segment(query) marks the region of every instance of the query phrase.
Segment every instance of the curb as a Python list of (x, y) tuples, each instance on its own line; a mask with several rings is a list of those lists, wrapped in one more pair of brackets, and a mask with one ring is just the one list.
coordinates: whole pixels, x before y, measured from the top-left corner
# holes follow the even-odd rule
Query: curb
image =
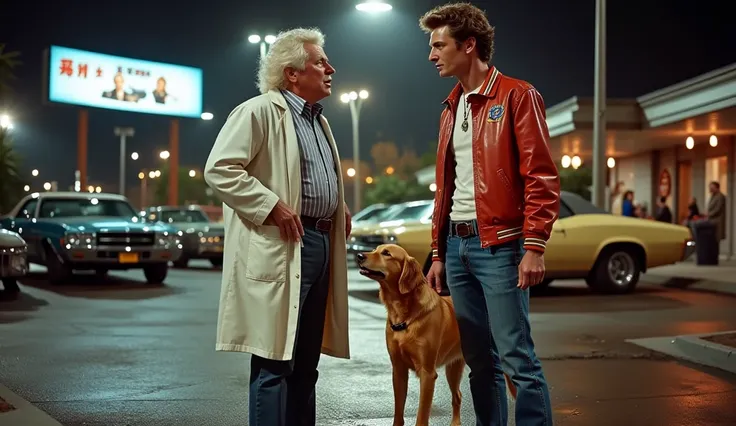
[(736, 374), (736, 349), (723, 345), (701, 339), (701, 337), (733, 333), (733, 331), (729, 332), (715, 333), (690, 336), (679, 336), (675, 338), (675, 344), (686, 354), (698, 360), (703, 364), (713, 366), (730, 372)]
[(718, 332), (701, 334), (676, 336), (633, 339), (626, 339), (625, 341), (647, 349), (687, 361), (706, 366), (716, 368), (732, 373), (736, 374), (736, 349), (701, 339), (701, 337), (705, 337), (723, 334), (734, 334), (736, 331), (727, 331), (725, 332)]
[(650, 274), (644, 274), (641, 278), (642, 282), (659, 285), (668, 288), (680, 289), (687, 291), (692, 291), (712, 293), (736, 297), (736, 283), (730, 282), (702, 279), (687, 277), (682, 277)]
[(62, 426), (62, 424), (55, 420), (46, 413), (14, 393), (4, 386), (0, 384), (0, 397), (13, 406), (15, 409), (5, 412), (0, 413), (0, 424), (11, 426), (31, 425), (36, 426)]

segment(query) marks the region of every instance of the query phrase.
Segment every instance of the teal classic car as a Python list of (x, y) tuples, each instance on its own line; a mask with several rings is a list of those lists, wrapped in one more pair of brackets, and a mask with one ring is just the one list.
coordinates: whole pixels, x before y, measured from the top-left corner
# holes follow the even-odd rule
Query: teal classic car
[(207, 259), (215, 267), (221, 267), (223, 262), (225, 230), (223, 224), (211, 221), (202, 209), (196, 205), (187, 206), (161, 206), (149, 207), (146, 211), (142, 212), (147, 222), (161, 222), (174, 227), (181, 232), (182, 254), (178, 260), (173, 262), (175, 267), (186, 268), (190, 259)]
[(166, 278), (170, 261), (176, 261), (182, 253), (177, 229), (162, 223), (146, 223), (139, 218), (136, 211), (125, 197), (117, 194), (70, 192), (46, 192), (31, 194), (22, 199), (10, 213), (0, 219), (0, 227), (20, 234), (27, 243), (27, 256), (29, 262), (47, 266), (49, 280), (54, 283), (69, 281), (74, 270), (92, 270), (102, 277), (110, 270), (142, 269), (148, 283), (161, 284)]

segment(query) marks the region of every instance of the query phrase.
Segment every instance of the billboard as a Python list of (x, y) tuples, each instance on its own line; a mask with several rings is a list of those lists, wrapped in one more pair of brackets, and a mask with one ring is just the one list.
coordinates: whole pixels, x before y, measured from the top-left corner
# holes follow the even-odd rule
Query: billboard
[(50, 46), (48, 58), (48, 100), (52, 102), (133, 112), (199, 118), (202, 112), (202, 69), (109, 55), (58, 46)]

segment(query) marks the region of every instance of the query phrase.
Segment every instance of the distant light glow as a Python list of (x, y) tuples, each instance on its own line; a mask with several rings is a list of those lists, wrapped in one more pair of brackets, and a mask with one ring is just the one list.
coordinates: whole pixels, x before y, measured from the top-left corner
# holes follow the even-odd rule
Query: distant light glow
[(269, 44), (271, 44), (275, 42), (276, 40), (276, 36), (272, 35), (266, 35), (264, 39), (265, 42)]
[(362, 12), (375, 13), (386, 12), (392, 10), (392, 6), (389, 4), (379, 0), (369, 0), (356, 5), (356, 9)]
[(248, 40), (249, 42), (255, 44), (260, 42), (261, 41), (261, 37), (258, 35), (254, 35), (256, 34), (248, 36)]
[(201, 115), (201, 119), (204, 120), (212, 120), (213, 118), (213, 114), (209, 112), (203, 112)]

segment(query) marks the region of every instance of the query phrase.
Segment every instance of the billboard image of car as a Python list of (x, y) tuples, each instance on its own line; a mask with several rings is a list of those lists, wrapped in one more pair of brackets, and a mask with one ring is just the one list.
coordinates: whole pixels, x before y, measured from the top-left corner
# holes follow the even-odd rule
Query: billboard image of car
[(203, 74), (201, 69), (191, 67), (109, 55), (59, 46), (51, 46), (48, 51), (47, 98), (51, 102), (124, 111), (194, 118), (199, 118), (202, 113)]

